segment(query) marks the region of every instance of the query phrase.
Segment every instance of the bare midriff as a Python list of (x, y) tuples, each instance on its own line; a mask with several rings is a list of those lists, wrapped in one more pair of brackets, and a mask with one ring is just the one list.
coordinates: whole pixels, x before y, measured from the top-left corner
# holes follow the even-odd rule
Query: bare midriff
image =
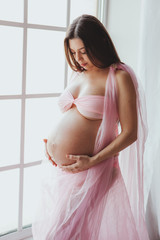
[(101, 119), (95, 120), (86, 118), (79, 113), (75, 105), (73, 107), (63, 114), (63, 115), (59, 123), (56, 127), (51, 133), (48, 138), (47, 147), (48, 152), (53, 159), (56, 163), (57, 165), (66, 164), (70, 164), (74, 162), (73, 160), (70, 160), (66, 158), (66, 154), (81, 155), (85, 155), (92, 156), (93, 154), (95, 141), (97, 134), (101, 121)]

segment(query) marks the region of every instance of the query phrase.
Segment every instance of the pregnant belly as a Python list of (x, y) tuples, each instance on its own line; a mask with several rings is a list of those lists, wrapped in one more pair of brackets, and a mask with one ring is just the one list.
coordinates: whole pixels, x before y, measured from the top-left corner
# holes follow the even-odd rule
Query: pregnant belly
[(72, 108), (68, 111), (64, 113), (62, 118), (58, 125), (49, 136), (48, 138), (47, 147), (48, 152), (57, 164), (57, 165), (64, 164), (69, 164), (73, 163), (73, 160), (70, 160), (66, 159), (66, 154), (83, 155), (87, 155), (92, 156), (94, 149), (94, 145), (98, 129), (100, 125), (101, 121), (102, 120), (91, 120), (87, 119), (80, 114), (76, 108), (75, 106), (74, 108)]

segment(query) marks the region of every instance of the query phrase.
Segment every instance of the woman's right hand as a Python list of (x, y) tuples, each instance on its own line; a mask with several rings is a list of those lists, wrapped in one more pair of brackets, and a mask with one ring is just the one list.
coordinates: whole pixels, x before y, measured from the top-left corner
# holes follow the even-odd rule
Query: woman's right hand
[(45, 144), (45, 148), (46, 156), (48, 157), (49, 161), (51, 161), (54, 166), (58, 166), (57, 165), (52, 159), (47, 150), (47, 143), (48, 139), (43, 139), (43, 140)]

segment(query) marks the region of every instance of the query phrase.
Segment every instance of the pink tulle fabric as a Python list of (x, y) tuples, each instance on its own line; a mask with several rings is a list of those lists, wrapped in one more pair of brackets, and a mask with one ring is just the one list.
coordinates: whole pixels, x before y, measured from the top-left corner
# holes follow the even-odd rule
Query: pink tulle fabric
[[(107, 146), (118, 135), (118, 116), (116, 96), (116, 90), (115, 73), (116, 69), (123, 69), (129, 73), (133, 81), (136, 90), (137, 96), (138, 130), (138, 140), (121, 152), (119, 157), (112, 157), (93, 167), (88, 170), (74, 174), (64, 172), (59, 168), (50, 165), (50, 174), (43, 182), (41, 190), (41, 198), (39, 201), (39, 206), (35, 220), (32, 226), (34, 240), (149, 240), (144, 220), (143, 191), (143, 158), (144, 146), (147, 134), (147, 130), (145, 122), (146, 118), (145, 105), (143, 97), (143, 93), (140, 92), (135, 74), (129, 66), (120, 63), (115, 65), (111, 65), (106, 85), (103, 119), (99, 128), (95, 142), (94, 153), (95, 154)], [(115, 167), (115, 163), (119, 160), (120, 164)]]
[(82, 96), (74, 99), (74, 98), (71, 93), (67, 88), (61, 95), (58, 102), (60, 108), (62, 112), (68, 111), (72, 106), (72, 104), (75, 104), (77, 108), (77, 109), (81, 114), (82, 115), (87, 118), (91, 118), (102, 119), (103, 117), (103, 116), (104, 96), (96, 95), (92, 95)]

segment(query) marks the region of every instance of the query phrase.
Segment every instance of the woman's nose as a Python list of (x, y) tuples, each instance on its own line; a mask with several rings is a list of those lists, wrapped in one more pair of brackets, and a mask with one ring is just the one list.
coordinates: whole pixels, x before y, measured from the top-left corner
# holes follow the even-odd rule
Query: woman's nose
[(82, 59), (82, 55), (79, 53), (77, 53), (76, 56), (76, 61), (78, 62)]

